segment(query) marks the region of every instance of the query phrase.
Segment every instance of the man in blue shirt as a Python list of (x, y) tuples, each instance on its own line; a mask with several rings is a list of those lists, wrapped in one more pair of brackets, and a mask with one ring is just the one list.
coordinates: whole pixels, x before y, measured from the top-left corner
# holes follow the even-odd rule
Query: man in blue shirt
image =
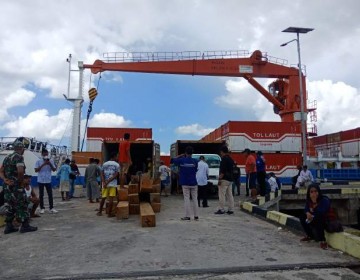
[(265, 182), (266, 176), (266, 170), (265, 159), (262, 152), (258, 150), (256, 160), (257, 179), (259, 186), (260, 190), (260, 194), (261, 196), (265, 196), (266, 194), (266, 180)]
[(188, 146), (185, 150), (185, 154), (181, 154), (176, 157), (171, 159), (171, 163), (175, 164), (175, 165), (179, 166), (179, 183), (182, 187), (184, 199), (185, 215), (181, 220), (189, 221), (190, 219), (191, 206), (190, 205), (190, 193), (192, 198), (193, 211), (194, 215), (194, 220), (198, 220), (198, 212), (197, 195), (198, 189), (196, 177), (196, 173), (198, 168), (198, 164), (197, 160), (192, 158), (193, 150), (192, 146)]

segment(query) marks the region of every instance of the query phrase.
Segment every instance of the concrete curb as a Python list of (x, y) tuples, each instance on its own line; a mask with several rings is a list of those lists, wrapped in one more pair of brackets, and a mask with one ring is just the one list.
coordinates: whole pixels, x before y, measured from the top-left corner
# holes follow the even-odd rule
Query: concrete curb
[[(351, 188), (345, 187), (347, 188), (339, 188), (323, 189), (321, 190), (323, 195), (332, 194), (360, 194), (360, 188)], [(306, 195), (307, 191), (307, 189), (303, 188), (299, 189), (294, 189), (282, 190), (281, 194), (284, 195), (293, 194)], [(320, 186), (323, 187), (323, 184)]]
[[(325, 232), (325, 236), (328, 243), (332, 248), (339, 250), (352, 256), (360, 259), (360, 231), (358, 230), (348, 228), (344, 232), (336, 233), (331, 233)], [(298, 218), (276, 211), (269, 210), (263, 209), (257, 205), (253, 204), (249, 202), (244, 202), (239, 205), (241, 209), (252, 214), (254, 214), (271, 221), (284, 226), (292, 230), (301, 231), (303, 230), (300, 222)]]

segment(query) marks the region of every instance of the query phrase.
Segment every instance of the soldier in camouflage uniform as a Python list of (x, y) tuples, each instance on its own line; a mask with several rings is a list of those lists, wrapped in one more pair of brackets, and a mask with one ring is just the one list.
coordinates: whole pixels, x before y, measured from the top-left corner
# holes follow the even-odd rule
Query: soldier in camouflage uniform
[[(38, 227), (33, 227), (29, 225), (29, 213), (27, 207), (26, 195), (23, 188), (23, 180), (25, 171), (25, 167), (23, 155), (24, 151), (24, 145), (20, 142), (14, 142), (14, 152), (6, 157), (4, 160), (0, 170), (0, 176), (4, 182), (4, 193), (6, 217), (6, 226), (3, 233), (7, 234), (18, 231), (22, 233), (36, 231)], [(21, 224), (20, 230), (13, 225), (13, 221), (15, 217)]]

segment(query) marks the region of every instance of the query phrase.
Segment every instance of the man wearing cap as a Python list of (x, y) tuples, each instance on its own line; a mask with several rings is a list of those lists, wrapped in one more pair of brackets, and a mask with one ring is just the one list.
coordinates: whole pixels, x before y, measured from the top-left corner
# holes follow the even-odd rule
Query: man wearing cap
[[(26, 195), (23, 188), (24, 186), (24, 179), (25, 167), (23, 155), (24, 151), (24, 145), (20, 142), (14, 142), (14, 152), (6, 157), (5, 158), (0, 169), (0, 177), (4, 182), (4, 195), (6, 214), (4, 234), (8, 234), (19, 230), (22, 233), (36, 231), (38, 227), (33, 227), (29, 225), (29, 213), (27, 209)], [(20, 230), (13, 225), (13, 221), (15, 217), (21, 224)]]
[(256, 183), (256, 171), (257, 173), (256, 166), (256, 160), (254, 156), (251, 153), (250, 149), (246, 148), (243, 153), (245, 154), (246, 158), (245, 166), (246, 176), (246, 196), (249, 196), (249, 188), (251, 192), (251, 197), (254, 201), (255, 200), (257, 196)]

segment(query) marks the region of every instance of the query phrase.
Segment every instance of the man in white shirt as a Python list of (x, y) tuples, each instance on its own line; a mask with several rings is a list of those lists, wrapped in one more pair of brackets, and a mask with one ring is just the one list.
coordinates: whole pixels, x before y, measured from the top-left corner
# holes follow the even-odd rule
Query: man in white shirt
[(307, 165), (304, 165), (302, 171), (301, 171), (299, 176), (297, 180), (297, 182), (295, 188), (305, 187), (307, 188), (313, 181), (314, 183), (314, 179), (311, 172), (307, 169)]
[(271, 192), (276, 192), (279, 188), (278, 184), (276, 180), (275, 174), (272, 171), (271, 173), (270, 171), (269, 176), (268, 182), (270, 186)]
[(117, 179), (120, 173), (120, 166), (118, 162), (116, 162), (117, 158), (117, 154), (116, 153), (112, 154), (110, 160), (104, 163), (102, 167), (101, 175), (102, 189), (102, 198), (100, 204), (99, 212), (96, 214), (101, 217), (103, 208), (106, 199), (108, 198), (109, 200), (109, 206), (108, 217), (114, 217), (114, 214), (112, 213), (114, 196), (115, 198), (116, 194), (117, 184)]
[(199, 157), (198, 167), (196, 175), (196, 178), (198, 186), (198, 205), (200, 208), (200, 201), (202, 198), (202, 203), (203, 207), (209, 207), (208, 205), (207, 196), (208, 188), (207, 190), (208, 179), (209, 169), (208, 165), (205, 161), (204, 155)]
[(53, 196), (51, 182), (52, 175), (51, 173), (52, 171), (56, 171), (56, 167), (52, 159), (49, 158), (48, 152), (45, 148), (42, 151), (42, 158), (37, 161), (35, 165), (35, 170), (38, 174), (37, 180), (39, 188), (40, 206), (40, 212), (42, 215), (45, 211), (44, 202), (44, 189), (45, 187), (48, 195), (50, 213), (57, 213), (58, 211), (54, 209), (53, 204)]
[(171, 169), (165, 165), (163, 161), (160, 162), (161, 166), (159, 168), (159, 172), (161, 183), (160, 196), (163, 190), (166, 198), (168, 195), (166, 189), (167, 186), (170, 185), (170, 175)]

